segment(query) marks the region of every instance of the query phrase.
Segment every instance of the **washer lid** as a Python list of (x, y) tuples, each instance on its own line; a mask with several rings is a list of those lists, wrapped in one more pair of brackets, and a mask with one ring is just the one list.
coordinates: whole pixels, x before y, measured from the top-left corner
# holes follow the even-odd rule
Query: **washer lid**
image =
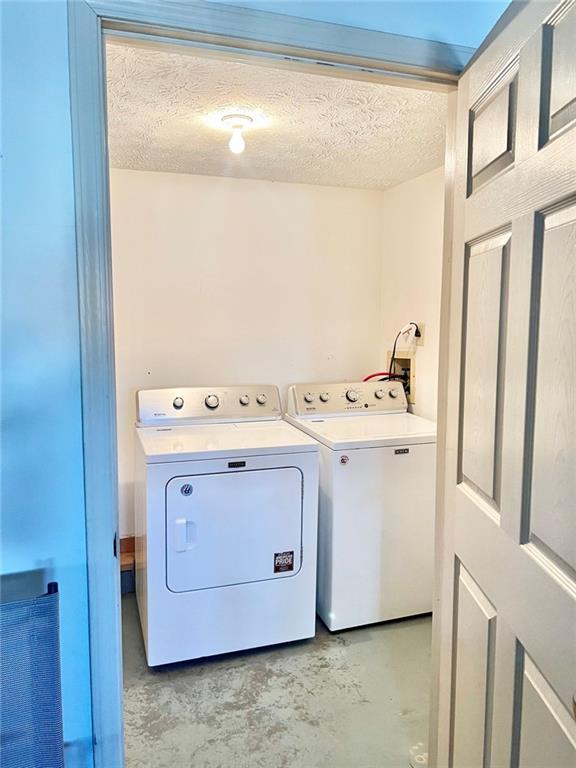
[(171, 427), (138, 427), (136, 431), (148, 463), (160, 463), (242, 456), (248, 456), (317, 451), (319, 443), (283, 421), (255, 422), (203, 424)]
[(333, 450), (405, 445), (436, 442), (436, 423), (409, 413), (390, 413), (378, 415), (361, 415), (354, 417), (306, 418), (302, 419), (286, 416), (287, 420)]

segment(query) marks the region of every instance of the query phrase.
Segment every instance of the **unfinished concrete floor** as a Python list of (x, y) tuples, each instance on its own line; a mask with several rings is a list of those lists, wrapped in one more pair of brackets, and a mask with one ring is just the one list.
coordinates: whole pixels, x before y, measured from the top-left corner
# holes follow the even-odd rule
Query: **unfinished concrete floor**
[(427, 617), (362, 628), (331, 635), (319, 621), (314, 640), (163, 667), (151, 671), (146, 665), (134, 594), (123, 598), (125, 699), (126, 768), (407, 768), (409, 747), (426, 738), (428, 706), (431, 620)]

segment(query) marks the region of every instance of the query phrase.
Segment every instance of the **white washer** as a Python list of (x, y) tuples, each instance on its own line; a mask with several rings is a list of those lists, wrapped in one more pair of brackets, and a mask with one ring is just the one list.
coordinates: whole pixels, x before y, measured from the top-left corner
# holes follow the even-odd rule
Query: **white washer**
[(318, 443), (282, 420), (278, 389), (270, 386), (166, 389), (139, 391), (136, 450), (135, 523), (136, 549), (136, 590), (148, 664), (152, 666), (312, 637), (315, 632), (315, 610), (318, 486)]
[(293, 385), (289, 390), (287, 421), (321, 442), (318, 574), (318, 613), (331, 631), (428, 612), (432, 610), (433, 556), (433, 532), (435, 497), (436, 428), (434, 423), (409, 413), (403, 387), (399, 382), (381, 382)]

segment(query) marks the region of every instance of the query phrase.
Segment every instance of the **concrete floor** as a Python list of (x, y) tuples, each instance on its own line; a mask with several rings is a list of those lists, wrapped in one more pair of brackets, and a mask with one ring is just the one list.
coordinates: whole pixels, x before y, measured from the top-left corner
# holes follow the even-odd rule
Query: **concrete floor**
[(425, 617), (330, 634), (320, 622), (314, 640), (159, 668), (152, 671), (146, 665), (134, 594), (123, 597), (125, 700), (125, 729), (127, 768), (407, 768), (409, 747), (426, 739), (430, 666), (430, 617)]

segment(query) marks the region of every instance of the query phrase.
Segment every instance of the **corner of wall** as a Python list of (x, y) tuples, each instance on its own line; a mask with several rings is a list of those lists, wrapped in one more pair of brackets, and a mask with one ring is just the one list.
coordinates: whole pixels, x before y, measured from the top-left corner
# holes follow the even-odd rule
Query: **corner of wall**
[(424, 346), (416, 346), (416, 401), (412, 411), (418, 415), (435, 420), (438, 382), (438, 370), (444, 207), (444, 165), (434, 169), (385, 191), (382, 198), (382, 330), (381, 364), (386, 368), (389, 352), (399, 329), (408, 322), (413, 321), (425, 324)]

